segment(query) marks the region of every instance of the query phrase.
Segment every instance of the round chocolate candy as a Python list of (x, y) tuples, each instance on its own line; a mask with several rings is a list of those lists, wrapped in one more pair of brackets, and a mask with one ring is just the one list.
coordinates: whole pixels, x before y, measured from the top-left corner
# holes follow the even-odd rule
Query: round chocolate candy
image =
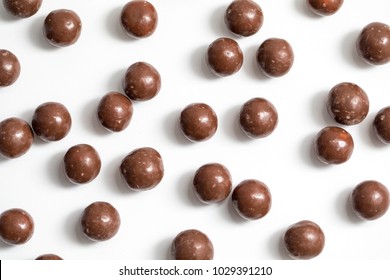
[(327, 105), (327, 109), (332, 118), (337, 122), (341, 124), (348, 125), (353, 125), (361, 123), (366, 117), (369, 111), (369, 100), (367, 95), (364, 90), (354, 83), (344, 82), (336, 85), (331, 89), (328, 95)]
[(148, 147), (142, 147), (134, 150), (127, 155), (122, 161), (120, 168), (120, 172), (128, 187), (134, 190), (139, 191), (149, 190), (157, 186), (161, 181), (164, 175), (164, 167), (162, 158), (159, 152), (152, 148)]
[(57, 102), (47, 102), (38, 106), (35, 111), (32, 120), (32, 127), (36, 135), (43, 140), (48, 141), (57, 141), (63, 139), (69, 132), (71, 128), (72, 122), (71, 116), (69, 112), (66, 107), (62, 104)]
[(70, 181), (77, 184), (81, 184), (88, 183), (95, 179), (98, 175), (100, 171), (101, 167), (101, 161), (100, 157), (98, 153), (91, 145), (85, 144), (78, 144), (69, 148), (64, 157), (64, 163), (65, 171), (66, 175)]
[(215, 75), (223, 77), (233, 75), (241, 69), (243, 62), (243, 53), (240, 47), (236, 41), (230, 38), (218, 38), (209, 45), (207, 52), (207, 63), (212, 73), (216, 74)]
[(229, 171), (224, 165), (217, 163), (209, 163), (202, 166), (196, 170), (193, 180), (193, 186), (197, 197), (204, 203), (210, 204), (213, 203), (217, 203), (226, 199), (229, 195), (231, 191), (232, 187), (232, 182), (231, 175)]
[(98, 105), (97, 112), (98, 119), (102, 125), (104, 127), (108, 130), (114, 132), (119, 132), (124, 130), (129, 125), (132, 118), (133, 112), (133, 106), (131, 100), (126, 96), (118, 92), (110, 92), (103, 96)]
[(293, 50), (289, 43), (286, 40), (278, 38), (271, 38), (264, 41), (259, 47), (256, 54), (257, 63), (260, 68), (264, 73), (266, 75), (272, 77), (280, 77), (288, 73), (293, 65), (294, 59), (294, 55)]
[(207, 235), (200, 231), (195, 229), (188, 229), (190, 230), (185, 230), (179, 233), (174, 239), (171, 246), (171, 252), (173, 259), (178, 260), (212, 260), (214, 256), (214, 250), (213, 245)]
[(22, 119), (14, 117), (10, 117), (0, 122), (0, 155), (1, 155), (7, 158), (16, 158), (21, 156), (25, 154), (29, 150), (32, 145), (34, 137), (33, 130), (27, 122)]
[(204, 103), (193, 103), (186, 106), (182, 111), (180, 115), (180, 127), (185, 137), (192, 141), (204, 141), (209, 139), (216, 133), (218, 126), (218, 119), (216, 114), (212, 108), (208, 105)]
[(278, 121), (278, 115), (277, 111), (271, 102), (263, 98), (252, 98), (243, 104), (240, 111), (239, 116), (239, 122), (241, 127), (245, 134), (252, 138), (261, 138), (265, 137), (269, 135), (273, 132), (277, 125)]
[(110, 239), (116, 235), (120, 227), (121, 222), (119, 213), (109, 202), (98, 201), (91, 204), (85, 208), (81, 216), (81, 224), (82, 230), (85, 235), (92, 240), (97, 241), (105, 241)]
[(368, 63), (374, 65), (380, 65), (388, 63), (390, 60), (390, 26), (384, 23), (378, 22), (372, 22), (364, 27), (360, 33), (357, 40), (357, 50), (359, 55)]
[(271, 207), (271, 194), (266, 184), (260, 181), (252, 179), (248, 179), (243, 181), (237, 185), (232, 194), (232, 198), (233, 206), (240, 216), (246, 219), (251, 220), (256, 220), (262, 218), (267, 215)]
[(158, 16), (157, 12), (155, 8), (150, 2), (142, 0), (134, 0), (127, 3), (123, 8), (121, 12), (120, 21), (122, 27), (126, 34), (134, 38), (145, 38), (151, 36), (155, 31), (157, 27), (158, 21)]
[(315, 223), (311, 221), (305, 220), (290, 225), (286, 231), (283, 236), (284, 245), (287, 252), (290, 257), (294, 259), (310, 259), (318, 256), (322, 252), (325, 245), (325, 236), (321, 228)]
[(233, 0), (225, 11), (224, 20), (226, 25), (230, 31), (237, 35), (248, 37), (257, 33), (262, 26), (264, 18), (262, 10), (260, 6), (255, 2), (251, 0)]
[(324, 163), (329, 164), (340, 164), (346, 162), (351, 156), (353, 152), (354, 148), (354, 142), (352, 137), (347, 131), (339, 127), (329, 126), (322, 129), (316, 136), (314, 144), (314, 149), (318, 159)]
[(43, 30), (44, 35), (53, 46), (64, 47), (69, 46), (77, 42), (80, 36), (82, 28), (82, 24), (80, 18), (74, 11), (65, 9), (59, 9), (53, 11), (48, 14), (44, 21)]
[(310, 10), (319, 15), (323, 16), (327, 16), (335, 14), (341, 7), (343, 3), (343, 0), (307, 0), (308, 8), (309, 6)]
[(13, 53), (9, 51), (4, 49), (0, 49), (0, 87), (4, 87), (12, 85), (18, 78), (20, 74), (21, 70), (21, 68), (20, 63), (18, 59)]
[(139, 62), (132, 64), (127, 70), (123, 82), (123, 88), (126, 95), (131, 99), (137, 101), (144, 101), (149, 100), (156, 96), (159, 92), (161, 88), (161, 77), (159, 73), (152, 65), (145, 62)]
[(0, 237), (2, 241), (8, 244), (13, 245), (18, 245), (23, 244), (30, 240), (33, 235), (34, 231), (34, 223), (33, 219), (30, 214), (26, 211), (22, 209), (17, 208), (13, 208), (5, 211), (0, 215)]
[(14, 16), (21, 18), (27, 18), (32, 16), (37, 13), (37, 12), (40, 8), (42, 3), (42, 0), (3, 0), (3, 3), (5, 10)]
[(386, 144), (390, 144), (390, 106), (389, 106), (382, 108), (376, 115), (374, 119), (373, 125), (374, 131), (379, 140)]
[(34, 260), (62, 260), (64, 259), (59, 256), (55, 254), (44, 254), (39, 256)]
[(361, 218), (367, 220), (374, 220), (379, 218), (383, 216), (388, 210), (390, 201), (388, 189), (384, 185), (379, 182), (372, 180), (367, 180), (369, 181), (364, 181), (357, 185), (353, 190), (351, 194), (352, 208), (356, 215)]

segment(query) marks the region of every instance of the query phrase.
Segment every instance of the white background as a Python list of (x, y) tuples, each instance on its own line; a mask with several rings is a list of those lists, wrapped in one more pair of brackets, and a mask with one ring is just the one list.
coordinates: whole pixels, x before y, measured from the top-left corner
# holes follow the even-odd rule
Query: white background
[[(0, 119), (16, 116), (31, 122), (33, 112), (42, 102), (57, 101), (67, 106), (74, 120), (70, 134), (60, 142), (46, 143), (37, 138), (28, 153), (17, 159), (0, 159), (0, 213), (15, 206), (27, 210), (35, 220), (35, 234), (28, 243), (18, 246), (0, 245), (0, 259), (33, 259), (42, 253), (55, 253), (66, 259), (130, 259), (147, 260), (168, 259), (171, 240), (182, 230), (196, 228), (207, 234), (215, 246), (215, 259), (261, 259), (278, 260), (287, 258), (281, 245), (281, 237), (288, 225), (308, 218), (321, 226), (326, 236), (326, 247), (318, 259), (390, 259), (390, 212), (377, 221), (366, 222), (356, 219), (347, 201), (352, 188), (363, 180), (375, 179), (390, 187), (389, 166), (390, 148), (380, 143), (373, 134), (371, 124), (377, 111), (390, 103), (389, 65), (373, 67), (366, 64), (356, 55), (355, 42), (359, 32), (366, 24), (375, 21), (389, 22), (390, 2), (386, 0), (366, 1), (360, 0), (346, 1), (337, 14), (329, 17), (317, 17), (306, 8), (304, 0), (258, 1), (264, 12), (264, 25), (253, 37), (239, 38), (229, 33), (223, 22), (223, 14), (230, 1), (216, 0), (189, 1), (179, 0), (152, 1), (160, 16), (156, 32), (149, 38), (137, 40), (126, 37), (119, 25), (120, 10), (127, 1), (114, 0), (104, 1), (46, 0), (37, 14), (27, 19), (14, 19), (0, 7), (0, 48), (9, 50), (18, 56), (23, 70), (15, 85), (0, 89)], [(356, 83), (364, 89), (370, 98), (370, 112), (364, 123), (346, 129), (354, 136), (355, 150), (349, 162), (337, 166), (324, 166), (312, 154), (312, 141), (318, 131), (328, 125), (337, 125), (326, 113), (325, 105), (327, 93), (335, 84), (346, 81)], [(208, 162), (222, 162), (230, 171), (235, 185), (245, 179), (254, 178), (265, 182), (271, 190), (273, 201), (271, 212), (261, 220), (245, 221), (235, 213), (229, 199), (217, 205), (205, 205), (199, 202), (192, 191), (192, 177), (197, 168)], [(126, 68), (136, 61), (145, 61), (155, 66), (162, 76), (162, 88), (158, 96), (144, 103), (134, 103), (134, 115), (129, 127), (123, 132), (114, 134), (103, 129), (96, 118), (96, 108), (101, 97), (110, 90), (122, 91), (121, 82)], [(144, 146), (152, 146), (162, 154), (166, 175), (157, 187), (149, 191), (136, 193), (127, 188), (119, 175), (118, 168), (123, 157), (132, 150)], [(242, 133), (237, 123), (240, 106), (252, 97), (265, 97), (273, 103), (279, 112), (279, 123), (274, 133), (265, 139), (251, 140)], [(80, 214), (90, 203), (100, 200), (110, 202), (119, 210), (123, 222), (115, 238), (105, 242), (93, 242), (84, 237), (79, 227)], [(183, 137), (177, 126), (179, 112), (191, 102), (204, 102), (213, 107), (219, 118), (219, 127), (215, 136), (206, 142), (192, 144)], [(69, 147), (80, 143), (88, 143), (96, 148), (102, 159), (101, 174), (87, 185), (72, 185), (63, 174), (62, 158)], [(46, 42), (41, 31), (44, 18), (50, 11), (61, 8), (74, 9), (84, 23), (81, 37), (75, 45), (65, 48), (54, 48)], [(281, 78), (267, 78), (258, 70), (254, 54), (260, 44), (269, 37), (279, 37), (288, 40), (294, 49), (295, 61), (291, 71)], [(215, 39), (223, 36), (235, 38), (243, 49), (244, 61), (242, 69), (231, 77), (215, 78), (205, 64), (204, 56), (208, 46)]]

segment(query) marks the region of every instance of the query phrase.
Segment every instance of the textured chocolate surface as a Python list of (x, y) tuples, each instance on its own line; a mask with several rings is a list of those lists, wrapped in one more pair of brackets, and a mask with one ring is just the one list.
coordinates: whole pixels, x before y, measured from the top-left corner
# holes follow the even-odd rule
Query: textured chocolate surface
[(171, 246), (171, 252), (173, 259), (178, 260), (212, 260), (214, 256), (214, 250), (213, 245), (211, 241), (206, 234), (198, 230), (192, 229), (188, 229), (190, 230), (185, 230), (179, 233), (174, 239)]
[(40, 8), (42, 4), (42, 0), (3, 0), (3, 4), (6, 11), (7, 11), (14, 16), (21, 18), (27, 18), (32, 16), (37, 13)]
[(311, 10), (315, 13), (322, 16), (329, 16), (334, 14), (340, 9), (343, 4), (344, 0), (306, 0), (307, 4), (310, 9)]
[(18, 78), (20, 75), (21, 70), (21, 66), (19, 61), (15, 54), (9, 51), (4, 49), (0, 49), (0, 87), (4, 87), (12, 85)]
[(34, 233), (34, 221), (30, 214), (26, 211), (22, 209), (17, 208), (13, 208), (3, 212), (0, 216), (0, 237), (3, 242), (13, 245), (18, 245), (26, 243), (30, 240)]
[(7, 158), (16, 158), (21, 156), (25, 154), (31, 147), (33, 142), (34, 136), (33, 131), (29, 124), (24, 120), (16, 117), (12, 117), (4, 120), (0, 122), (0, 155), (1, 155)]
[(59, 256), (55, 254), (44, 254), (39, 256), (34, 260), (62, 260), (64, 259)]
[(376, 136), (377, 136), (379, 140), (386, 144), (390, 144), (390, 106), (387, 106), (378, 111), (374, 119), (373, 126), (374, 132)]

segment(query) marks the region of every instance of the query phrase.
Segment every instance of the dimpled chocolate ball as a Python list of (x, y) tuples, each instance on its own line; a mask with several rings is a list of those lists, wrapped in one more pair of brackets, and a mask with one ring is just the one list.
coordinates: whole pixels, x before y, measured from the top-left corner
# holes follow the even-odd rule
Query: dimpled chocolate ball
[(66, 107), (62, 104), (57, 102), (47, 102), (38, 106), (35, 111), (32, 120), (32, 127), (36, 135), (43, 140), (48, 141), (57, 141), (63, 139), (69, 132), (71, 128), (72, 122), (71, 116), (69, 112)]
[(27, 18), (32, 16), (37, 13), (37, 12), (40, 8), (42, 3), (42, 0), (3, 0), (3, 3), (5, 10), (14, 16), (21, 18)]
[(120, 172), (128, 187), (134, 190), (139, 191), (149, 190), (157, 186), (161, 181), (164, 175), (164, 167), (162, 158), (159, 152), (152, 148), (148, 147), (142, 147), (134, 150), (127, 155), (122, 161), (120, 168)]
[(13, 208), (5, 211), (0, 215), (0, 237), (2, 241), (8, 244), (13, 245), (18, 245), (23, 244), (30, 240), (33, 235), (34, 231), (34, 223), (33, 219), (30, 214), (26, 211), (22, 209), (17, 208)]
[(334, 86), (330, 91), (328, 95), (327, 105), (327, 109), (332, 118), (337, 122), (341, 124), (348, 125), (353, 125), (361, 123), (366, 117), (369, 111), (369, 100), (367, 95), (364, 90), (357, 85), (353, 83), (344, 82)]
[(261, 7), (255, 2), (251, 0), (233, 0), (225, 11), (224, 20), (226, 25), (230, 31), (237, 35), (247, 37), (253, 35), (259, 31), (262, 26), (264, 17)]
[(151, 36), (155, 31), (157, 27), (158, 21), (158, 16), (157, 12), (155, 8), (152, 4), (147, 1), (139, 0), (134, 0), (127, 3), (123, 8), (121, 13), (120, 22), (122, 27), (126, 34), (134, 38), (145, 38)]
[(88, 183), (95, 179), (98, 175), (100, 171), (101, 167), (101, 161), (100, 157), (98, 153), (91, 145), (85, 144), (78, 144), (69, 148), (64, 157), (64, 163), (65, 171), (66, 175), (70, 181), (76, 184), (81, 184)]
[(341, 7), (343, 3), (343, 0), (306, 0), (307, 4), (310, 9), (310, 10), (319, 15), (323, 16), (327, 16), (335, 14)]
[(62, 260), (64, 259), (59, 256), (55, 254), (44, 254), (39, 256), (34, 260)]
[(218, 76), (223, 77), (233, 75), (241, 69), (243, 62), (243, 53), (240, 47), (236, 41), (232, 39), (228, 38), (218, 38), (210, 44), (207, 51), (206, 60), (211, 72)]
[(20, 74), (21, 70), (21, 68), (20, 63), (18, 59), (13, 53), (9, 51), (4, 49), (0, 49), (0, 87), (4, 87), (12, 85), (18, 78)]
[(257, 51), (256, 57), (258, 65), (265, 75), (272, 77), (280, 77), (288, 73), (293, 65), (294, 59), (294, 55), (292, 47), (290, 45), (286, 40), (278, 38), (271, 38), (264, 41), (259, 47)]
[(368, 63), (374, 65), (382, 65), (388, 63), (390, 60), (390, 26), (384, 23), (378, 22), (372, 22), (364, 27), (360, 33), (357, 40), (357, 45), (356, 43), (358, 54)]
[(144, 62), (139, 62), (132, 64), (127, 70), (123, 82), (123, 88), (126, 95), (131, 99), (137, 101), (144, 101), (149, 100), (156, 96), (159, 92), (161, 88), (161, 77), (159, 73), (151, 64)]
[(273, 132), (277, 125), (278, 121), (278, 114), (276, 109), (271, 102), (263, 98), (253, 98), (244, 103), (240, 110), (239, 117), (239, 121), (241, 129), (243, 130), (245, 134), (252, 138), (263, 138), (269, 135)]
[(376, 115), (374, 119), (373, 126), (375, 135), (377, 136), (379, 140), (383, 142), (385, 144), (390, 144), (390, 106), (389, 106), (382, 108)]
[(4, 120), (0, 122), (0, 155), (1, 155), (7, 158), (16, 158), (21, 156), (25, 154), (29, 150), (32, 145), (34, 137), (33, 131), (29, 124), (24, 120), (16, 117), (12, 117)]
[(183, 109), (180, 115), (180, 127), (182, 131), (186, 138), (193, 141), (204, 141), (209, 139), (216, 133), (218, 126), (218, 119), (216, 114), (212, 108), (208, 105), (204, 103), (192, 103)]
[(207, 235), (202, 232), (198, 230), (192, 229), (188, 229), (190, 230), (185, 230), (179, 233), (174, 239), (171, 246), (171, 253), (174, 260), (212, 260), (214, 256), (214, 250), (213, 245)]
[(347, 131), (339, 127), (329, 126), (324, 128), (316, 134), (314, 145), (314, 149), (317, 156), (320, 161), (327, 164), (340, 164), (345, 162), (349, 160), (353, 152), (354, 148), (354, 142), (352, 137)]
[(307, 220), (303, 220), (289, 226), (283, 236), (284, 245), (287, 252), (290, 257), (294, 259), (310, 259), (318, 256), (322, 252), (325, 245), (325, 236), (321, 228), (315, 223)]
[(367, 180), (369, 181), (364, 181), (357, 185), (353, 190), (351, 194), (352, 208), (356, 215), (363, 219), (368, 220), (374, 220), (379, 218), (383, 216), (387, 211), (389, 207), (389, 192), (387, 188), (381, 183), (373, 180)]
[(114, 132), (118, 132), (122, 131), (128, 127), (132, 118), (133, 112), (133, 106), (131, 100), (126, 96), (118, 92), (110, 92), (103, 96), (98, 105), (97, 112), (98, 119), (102, 125), (104, 127), (108, 130)]
[(44, 35), (47, 39), (49, 43), (53, 45), (53, 46), (64, 47), (72, 45), (77, 42), (80, 36), (82, 28), (82, 24), (80, 18), (74, 11), (65, 9), (60, 9), (52, 11), (48, 14), (44, 21), (43, 30)]
[(229, 171), (224, 165), (217, 163), (209, 163), (202, 166), (196, 170), (193, 180), (193, 185), (195, 192), (196, 196), (204, 203), (210, 204), (213, 203), (217, 203), (226, 199), (229, 195), (231, 191), (232, 187), (232, 182), (231, 175)]
[(110, 239), (116, 235), (120, 227), (121, 221), (120, 216), (118, 212), (109, 202), (98, 201), (91, 204), (85, 208), (81, 216), (81, 224), (82, 230), (85, 235), (92, 240), (97, 241), (105, 241)]

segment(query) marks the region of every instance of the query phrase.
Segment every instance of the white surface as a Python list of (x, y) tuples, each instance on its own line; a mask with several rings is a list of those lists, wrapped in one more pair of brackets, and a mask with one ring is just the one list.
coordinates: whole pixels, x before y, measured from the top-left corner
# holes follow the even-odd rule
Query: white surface
[[(37, 138), (28, 153), (15, 160), (0, 159), (0, 212), (15, 207), (23, 208), (33, 216), (36, 226), (34, 237), (26, 245), (10, 246), (0, 243), (0, 259), (32, 259), (43, 253), (56, 253), (66, 259), (167, 259), (171, 241), (178, 232), (190, 228), (198, 228), (209, 236), (215, 246), (215, 259), (286, 259), (280, 244), (281, 235), (289, 225), (303, 219), (310, 219), (321, 226), (326, 236), (325, 249), (317, 259), (390, 259), (390, 212), (377, 221), (363, 222), (353, 216), (346, 200), (352, 188), (362, 180), (375, 179), (390, 187), (389, 166), (390, 148), (378, 143), (371, 131), (372, 120), (378, 110), (390, 104), (389, 65), (371, 68), (356, 56), (355, 41), (360, 29), (372, 21), (389, 22), (390, 2), (386, 0), (366, 1), (360, 0), (346, 1), (338, 13), (330, 17), (318, 17), (308, 11), (303, 0), (259, 1), (265, 16), (263, 27), (256, 35), (246, 38), (238, 38), (229, 33), (223, 22), (223, 13), (230, 1), (216, 0), (189, 1), (179, 0), (152, 1), (159, 14), (158, 28), (151, 37), (141, 40), (129, 39), (120, 29), (118, 21), (121, 8), (127, 2), (118, 0), (102, 1), (47, 0), (36, 15), (27, 19), (13, 19), (0, 6), (0, 48), (9, 49), (17, 55), (22, 65), (22, 71), (18, 81), (10, 87), (0, 89), (0, 119), (15, 116), (30, 121), (36, 106), (47, 101), (63, 102), (72, 114), (73, 124), (70, 134), (60, 142), (45, 143)], [(338, 166), (324, 166), (311, 153), (313, 137), (323, 126), (336, 124), (325, 111), (326, 94), (335, 84), (345, 81), (355, 82), (366, 91), (370, 99), (370, 113), (362, 124), (346, 128), (355, 139), (355, 150), (349, 162)], [(245, 221), (236, 215), (229, 200), (217, 205), (203, 205), (196, 199), (191, 188), (192, 176), (197, 168), (208, 162), (220, 162), (230, 170), (235, 186), (244, 179), (255, 178), (265, 182), (272, 192), (273, 202), (270, 213), (261, 221)], [(134, 114), (130, 126), (123, 132), (116, 134), (105, 131), (95, 118), (97, 104), (102, 96), (110, 90), (121, 90), (121, 79), (127, 67), (136, 61), (146, 61), (155, 66), (162, 76), (162, 89), (157, 97), (147, 102), (134, 104)], [(137, 193), (126, 188), (118, 172), (119, 163), (127, 153), (141, 146), (152, 146), (162, 154), (165, 166), (165, 175), (162, 182), (153, 190)], [(279, 112), (279, 126), (269, 137), (261, 140), (249, 140), (237, 126), (237, 116), (240, 106), (249, 99), (256, 96), (265, 97), (273, 103)], [(86, 206), (99, 199), (112, 203), (121, 214), (122, 224), (118, 234), (111, 240), (99, 243), (89, 241), (82, 235), (78, 225), (80, 214)], [(190, 102), (206, 102), (214, 108), (219, 118), (219, 128), (214, 138), (202, 143), (189, 143), (181, 134), (177, 127), (179, 111)], [(102, 159), (101, 174), (88, 185), (71, 185), (62, 173), (62, 157), (68, 148), (77, 143), (89, 143), (97, 149)], [(59, 8), (74, 9), (82, 19), (83, 29), (79, 41), (69, 48), (54, 48), (47, 43), (40, 32), (44, 18), (50, 11)], [(280, 37), (289, 41), (295, 51), (295, 63), (287, 75), (277, 79), (266, 78), (260, 73), (254, 60), (257, 47), (268, 37)], [(244, 53), (244, 65), (238, 73), (230, 77), (218, 78), (211, 75), (204, 61), (207, 45), (222, 35), (236, 38)]]

